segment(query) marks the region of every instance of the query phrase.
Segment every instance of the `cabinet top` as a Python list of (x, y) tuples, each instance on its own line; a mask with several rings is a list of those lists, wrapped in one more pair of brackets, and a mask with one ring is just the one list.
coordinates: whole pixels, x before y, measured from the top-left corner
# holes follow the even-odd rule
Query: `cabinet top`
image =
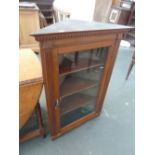
[(19, 56), (19, 80), (20, 84), (27, 82), (25, 81), (30, 82), (31, 80), (31, 82), (37, 79), (42, 79), (42, 74), (41, 65), (38, 58), (37, 57), (34, 52), (30, 49), (20, 49)]
[(31, 11), (29, 10), (35, 11), (35, 10), (39, 11), (39, 10), (38, 6), (34, 3), (28, 2), (20, 2), (19, 5), (19, 10), (24, 10)]
[(56, 40), (57, 39), (69, 37), (75, 37), (79, 35), (88, 35), (101, 34), (102, 31), (102, 34), (107, 33), (125, 33), (131, 29), (132, 29), (132, 27), (121, 25), (115, 24), (105, 23), (90, 21), (71, 20), (70, 20), (66, 20), (59, 22), (46, 27), (41, 29), (37, 32), (30, 34), (36, 38), (36, 40), (40, 41), (44, 38), (48, 39), (48, 38)]
[(122, 25), (106, 23), (88, 21), (72, 20), (65, 20), (60, 22), (59, 22), (55, 24), (53, 24), (44, 28), (40, 29), (39, 31), (32, 34), (32, 35), (36, 36), (34, 35), (42, 35), (56, 33), (74, 32), (88, 31), (101, 30), (117, 30), (126, 29), (130, 29), (131, 27), (126, 26)]

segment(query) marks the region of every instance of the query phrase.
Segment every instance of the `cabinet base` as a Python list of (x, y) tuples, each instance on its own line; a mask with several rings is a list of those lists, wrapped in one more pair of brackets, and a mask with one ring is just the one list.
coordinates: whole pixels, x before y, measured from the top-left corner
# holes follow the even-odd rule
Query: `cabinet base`
[(70, 124), (66, 126), (61, 129), (60, 128), (60, 132), (56, 134), (51, 136), (52, 140), (54, 140), (63, 135), (71, 130), (75, 129), (76, 128), (90, 120), (99, 116), (101, 114), (99, 113), (94, 112), (86, 116), (85, 117), (78, 120), (77, 121)]

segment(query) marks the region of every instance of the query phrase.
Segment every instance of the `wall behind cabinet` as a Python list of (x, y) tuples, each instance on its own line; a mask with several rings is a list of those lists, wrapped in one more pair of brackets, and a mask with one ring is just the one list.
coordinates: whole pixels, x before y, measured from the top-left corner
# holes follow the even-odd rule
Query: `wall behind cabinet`
[(108, 20), (109, 13), (112, 5), (112, 2), (114, 1), (110, 0), (96, 0), (94, 14), (94, 21), (107, 22)]

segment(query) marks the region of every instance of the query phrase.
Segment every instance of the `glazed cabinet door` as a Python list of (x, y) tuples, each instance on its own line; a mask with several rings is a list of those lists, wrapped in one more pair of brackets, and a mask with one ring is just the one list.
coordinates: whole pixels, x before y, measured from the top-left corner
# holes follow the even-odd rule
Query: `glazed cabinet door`
[(103, 74), (106, 62), (109, 49), (109, 47), (104, 47), (102, 48), (98, 48), (78, 51), (74, 51), (61, 54), (58, 54), (59, 64), (59, 84), (60, 96), (57, 102), (57, 103), (59, 110), (59, 115), (60, 129), (66, 127), (71, 124), (75, 124), (78, 121), (86, 117), (92, 113), (96, 112), (96, 106), (99, 93), (99, 90), (101, 86), (101, 80), (104, 75)]

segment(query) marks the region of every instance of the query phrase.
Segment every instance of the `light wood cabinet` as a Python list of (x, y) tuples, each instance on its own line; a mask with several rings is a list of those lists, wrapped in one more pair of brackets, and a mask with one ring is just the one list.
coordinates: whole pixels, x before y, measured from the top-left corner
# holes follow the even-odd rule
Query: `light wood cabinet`
[(43, 76), (45, 85), (46, 98), (48, 113), (48, 120), (51, 134), (53, 139), (54, 139), (90, 120), (98, 116), (101, 112), (101, 111), (108, 86), (121, 39), (124, 33), (128, 32), (130, 29), (130, 27), (119, 25), (95, 22), (89, 22), (74, 20), (67, 20), (52, 25), (48, 27), (44, 28), (37, 32), (33, 34), (36, 40), (40, 43), (41, 51), (41, 56), (43, 72)]
[(37, 41), (35, 41), (35, 39), (31, 36), (30, 35), (31, 33), (40, 29), (39, 18), (39, 9), (36, 7), (32, 8), (19, 8), (19, 47), (22, 48), (30, 48), (37, 52), (39, 51), (39, 45)]
[[(37, 136), (43, 136), (45, 135), (45, 131), (43, 125), (41, 114), (40, 104), (39, 103), (39, 99), (41, 92), (43, 84), (42, 72), (41, 67), (39, 60), (35, 54), (31, 49), (20, 49), (19, 56), (19, 123), (20, 133), (19, 131), (20, 137), (20, 142), (23, 142)], [(38, 121), (39, 126), (38, 129), (36, 129), (32, 131), (25, 134), (21, 134), (23, 129), (29, 120), (31, 118), (32, 114), (36, 109), (36, 113)]]

